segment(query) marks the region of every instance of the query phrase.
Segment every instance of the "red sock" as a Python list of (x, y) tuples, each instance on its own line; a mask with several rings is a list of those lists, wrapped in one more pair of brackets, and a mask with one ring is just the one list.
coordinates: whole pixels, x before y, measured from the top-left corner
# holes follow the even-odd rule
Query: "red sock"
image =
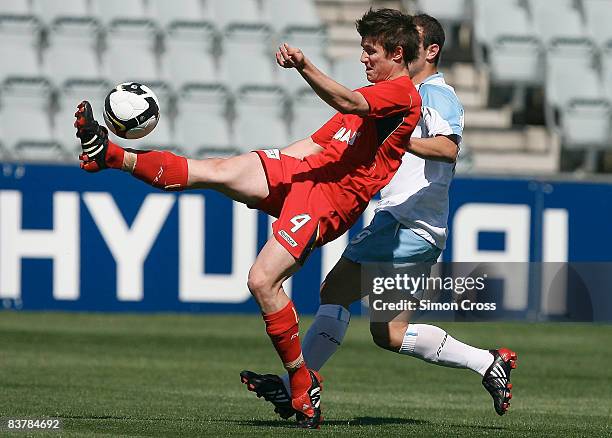
[(115, 144), (109, 140), (108, 147), (105, 158), (105, 162), (108, 167), (116, 169), (121, 169), (123, 162), (125, 150), (119, 146)]
[(263, 315), (264, 320), (266, 324), (266, 331), (270, 337), (277, 352), (289, 374), (292, 397), (294, 398), (306, 392), (310, 386), (311, 381), (310, 376), (303, 359), (299, 337), (298, 316), (292, 301), (290, 301), (283, 309), (274, 313)]
[[(188, 174), (188, 166), (186, 158), (179, 156), (167, 151), (129, 151), (137, 155), (136, 163), (132, 174), (137, 178), (155, 187), (165, 190), (182, 190), (187, 186)], [(109, 167), (118, 168), (122, 167), (125, 150), (109, 141), (109, 147), (106, 157), (106, 162)]]

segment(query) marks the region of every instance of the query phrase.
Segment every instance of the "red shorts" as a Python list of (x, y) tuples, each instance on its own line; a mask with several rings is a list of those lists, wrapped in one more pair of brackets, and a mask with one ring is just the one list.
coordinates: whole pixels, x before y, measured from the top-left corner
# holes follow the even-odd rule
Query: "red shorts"
[(278, 242), (292, 254), (298, 261), (303, 262), (315, 247), (324, 245), (340, 236), (349, 229), (352, 224), (342, 219), (335, 209), (321, 190), (321, 183), (317, 183), (316, 174), (307, 162), (280, 153), (278, 149), (255, 151), (260, 158), (266, 175), (270, 194), (253, 207), (279, 219), (272, 224), (273, 234)]

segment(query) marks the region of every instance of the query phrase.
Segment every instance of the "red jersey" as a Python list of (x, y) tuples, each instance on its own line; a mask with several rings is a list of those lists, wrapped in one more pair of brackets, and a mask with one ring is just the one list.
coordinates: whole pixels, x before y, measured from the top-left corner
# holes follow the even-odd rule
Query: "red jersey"
[(362, 213), (373, 196), (390, 181), (399, 167), (413, 131), (420, 117), (421, 99), (409, 76), (402, 76), (393, 80), (381, 82), (355, 90), (364, 96), (370, 107), (369, 112), (366, 116), (338, 113), (310, 137), (325, 150), (321, 152), (304, 158), (316, 173), (316, 181), (320, 182), (322, 191), (341, 216), (346, 220)]

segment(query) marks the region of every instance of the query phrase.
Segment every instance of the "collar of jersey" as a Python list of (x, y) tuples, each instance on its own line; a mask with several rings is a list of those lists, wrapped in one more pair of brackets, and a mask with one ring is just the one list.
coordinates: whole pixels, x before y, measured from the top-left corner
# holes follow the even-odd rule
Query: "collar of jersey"
[(419, 84), (419, 87), (427, 83), (434, 82), (444, 81), (443, 74), (444, 73), (438, 72), (428, 77)]

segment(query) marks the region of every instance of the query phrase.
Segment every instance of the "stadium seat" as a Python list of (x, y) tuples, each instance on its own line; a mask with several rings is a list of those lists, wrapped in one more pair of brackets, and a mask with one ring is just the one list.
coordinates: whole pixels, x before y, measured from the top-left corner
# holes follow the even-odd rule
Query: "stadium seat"
[(115, 20), (127, 20), (148, 19), (149, 17), (144, 0), (91, 0), (93, 3), (93, 12), (101, 23), (110, 23)]
[[(66, 162), (69, 158), (69, 154), (63, 149), (59, 143), (33, 142), (21, 142), (16, 145), (13, 157), (19, 161), (53, 163), (61, 163)], [(76, 156), (72, 159), (76, 161)]]
[[(474, 0), (474, 33), (479, 48), (486, 48), (487, 60), (491, 70), (491, 80), (496, 83), (507, 83), (540, 84), (543, 80), (543, 51), (529, 18), (528, 12), (521, 0), (511, 0), (500, 2), (492, 2), (488, 0)], [(484, 56), (480, 56), (480, 62), (485, 62)]]
[(256, 149), (282, 148), (289, 144), (287, 109), (288, 104), (285, 93), (282, 88), (274, 86), (248, 86), (242, 88), (238, 93), (236, 100), (236, 119), (234, 124), (237, 147), (242, 152), (247, 152)]
[(41, 79), (12, 78), (5, 81), (2, 85), (2, 106), (0, 110), (0, 128), (3, 136), (2, 140), (5, 148), (15, 157), (19, 159), (20, 152), (27, 148), (36, 147), (52, 149), (57, 147), (53, 135), (50, 115), (51, 93), (52, 89), (48, 81)]
[[(299, 47), (310, 60), (321, 70), (331, 75), (331, 65), (327, 57), (325, 52), (328, 42), (328, 38), (325, 28), (321, 27), (309, 27), (295, 26), (286, 28), (286, 32), (282, 36), (280, 41), (285, 42), (292, 46)], [(293, 91), (305, 85), (305, 80), (293, 69), (277, 69), (281, 77), (286, 90)]]
[(100, 59), (98, 54), (100, 26), (93, 18), (63, 18), (55, 21), (48, 33), (47, 40), (47, 47), (43, 55), (44, 62), (43, 67), (46, 74), (58, 85), (70, 78), (84, 78), (93, 79), (102, 77)]
[(75, 157), (80, 153), (80, 145), (75, 135), (75, 131), (73, 125), (75, 119), (74, 115), (77, 106), (82, 100), (86, 100), (90, 102), (96, 118), (101, 124), (103, 118), (104, 100), (111, 87), (108, 82), (101, 80), (88, 80), (81, 79), (77, 80), (69, 80), (60, 87), (57, 94), (57, 109), (54, 119), (54, 136), (61, 145)]
[(273, 50), (271, 29), (266, 25), (233, 24), (226, 28), (222, 44), (223, 50), (221, 61), (221, 71), (224, 82), (234, 90), (248, 84), (274, 85), (276, 78), (276, 63)]
[[(418, 0), (417, 5), (417, 10), (428, 14), (436, 18), (441, 21), (445, 21), (455, 23), (461, 23), (467, 20), (469, 16), (469, 5), (467, 0)], [(409, 11), (408, 5), (409, 1), (405, 0), (401, 0), (404, 6)]]
[(599, 46), (604, 46), (607, 42), (612, 40), (612, 27), (610, 22), (612, 17), (612, 3), (608, 0), (582, 0), (586, 21), (586, 26), (590, 34)]
[(106, 46), (104, 53), (105, 64), (108, 70), (107, 74), (112, 81), (118, 83), (130, 81), (140, 81), (144, 82), (157, 81), (160, 77), (156, 54), (156, 34), (157, 30), (153, 23), (147, 20), (116, 20), (110, 26), (107, 33)]
[(29, 15), (33, 13), (29, 0), (3, 0), (0, 7), (0, 14), (13, 15)]
[(320, 98), (310, 87), (304, 87), (297, 91), (293, 99), (293, 120), (291, 134), (292, 140), (299, 140), (310, 136), (335, 114), (334, 110), (324, 102)]
[(611, 138), (610, 134), (612, 113), (609, 101), (601, 99), (589, 99), (585, 100), (577, 99), (570, 102), (569, 106), (562, 112), (562, 128), (564, 144), (566, 147), (587, 148), (591, 147), (596, 148), (611, 147)]
[(175, 22), (168, 26), (165, 41), (165, 52), (163, 56), (163, 70), (168, 82), (173, 84), (177, 89), (188, 83), (201, 82), (217, 82), (216, 63), (214, 52), (214, 41), (217, 36), (212, 25), (205, 22)]
[(128, 140), (117, 140), (121, 143), (127, 146), (139, 149), (161, 149), (165, 150), (180, 151), (177, 147), (172, 126), (173, 113), (172, 109), (173, 99), (172, 91), (164, 82), (154, 82), (147, 84), (153, 91), (158, 98), (160, 109), (160, 117), (156, 126), (152, 132), (140, 139)]
[[(584, 27), (582, 22), (581, 13), (575, 0), (528, 0), (536, 31), (545, 43), (550, 43), (553, 39), (560, 38), (580, 38), (585, 36)], [(511, 20), (508, 24), (512, 25)]]
[(48, 24), (50, 24), (58, 18), (70, 16), (71, 17), (86, 17), (91, 15), (88, 0), (64, 0), (60, 1), (38, 0), (33, 0), (33, 10), (41, 20)]
[(180, 21), (180, 22), (203, 21), (211, 20), (211, 15), (202, 0), (175, 0), (171, 1), (165, 0), (149, 0), (151, 7), (151, 17), (155, 19), (161, 26), (165, 26), (173, 22)]
[(595, 61), (597, 52), (595, 46), (588, 40), (557, 40), (552, 43), (547, 50), (546, 58), (547, 64), (546, 72), (547, 76), (546, 85), (547, 98), (557, 106), (564, 107), (574, 98), (595, 98), (602, 94), (602, 88), (599, 82), (599, 72)]
[(612, 103), (612, 39), (604, 46), (602, 53), (602, 77), (604, 78), (605, 92), (607, 93), (607, 97)]
[(38, 20), (31, 16), (16, 17), (8, 16), (0, 16), (0, 60), (0, 81), (12, 76), (40, 76), (39, 56), (40, 44), (40, 34), (41, 28)]
[(208, 0), (212, 19), (220, 29), (232, 23), (252, 23), (260, 24), (265, 21), (263, 13), (260, 9), (260, 5), (258, 0)]
[(181, 90), (177, 104), (177, 111), (175, 127), (178, 144), (189, 156), (198, 157), (203, 149), (209, 150), (213, 149), (230, 150), (231, 146), (230, 127), (228, 117), (229, 113), (230, 95), (228, 91), (224, 86), (217, 84), (193, 84), (185, 87)]
[(288, 27), (300, 26), (317, 27), (323, 24), (317, 14), (316, 7), (313, 0), (264, 0), (263, 7), (264, 15), (272, 26), (278, 32), (282, 31)]
[[(547, 65), (545, 89), (546, 99), (546, 114), (547, 124), (550, 129), (560, 129), (563, 134), (563, 141), (566, 146), (582, 146), (586, 143), (602, 145), (609, 140), (610, 107), (603, 94), (603, 84), (597, 67), (593, 62), (596, 52), (594, 45), (588, 40), (554, 40), (547, 52)], [(557, 126), (557, 121), (554, 115), (555, 109), (560, 115), (560, 126)]]
[(343, 85), (351, 89), (354, 89), (365, 86), (370, 84), (367, 80), (365, 72), (365, 68), (364, 64), (360, 62), (360, 58), (357, 51), (356, 54), (352, 56), (338, 59), (334, 62), (334, 78)]

